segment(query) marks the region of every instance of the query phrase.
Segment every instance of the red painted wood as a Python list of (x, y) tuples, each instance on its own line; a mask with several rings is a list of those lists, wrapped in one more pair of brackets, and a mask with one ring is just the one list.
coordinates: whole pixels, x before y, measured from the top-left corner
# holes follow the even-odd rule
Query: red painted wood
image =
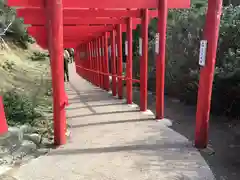
[(61, 0), (53, 0), (48, 2), (48, 6), (50, 10), (49, 13), (50, 14), (49, 18), (50, 18), (48, 27), (51, 32), (52, 37), (51, 38), (50, 48), (51, 66), (52, 79), (53, 97), (53, 101), (54, 123), (54, 141), (56, 145), (61, 145), (66, 143), (66, 134), (65, 136), (66, 128), (66, 121), (65, 106), (67, 98), (66, 95), (64, 88), (64, 84), (63, 55), (63, 35), (62, 12), (62, 7)]
[[(117, 26), (117, 47), (118, 53), (117, 70), (117, 74), (119, 77), (122, 76), (123, 68), (123, 62), (122, 55), (123, 57), (122, 50), (122, 25), (120, 24), (118, 25)], [(118, 98), (121, 99), (123, 98), (123, 83), (122, 78), (118, 78)]]
[[(85, 15), (82, 11), (83, 10), (65, 9), (64, 12), (63, 24), (66, 25), (87, 24), (126, 24), (126, 19), (122, 17), (124, 17), (125, 16), (111, 18), (109, 18), (113, 16), (106, 17), (96, 16), (94, 17), (92, 13), (90, 17), (89, 18), (86, 14), (90, 13), (89, 12), (85, 10)], [(22, 9), (17, 9), (17, 16), (20, 17), (24, 18), (24, 23), (26, 24), (39, 25), (45, 25), (46, 23), (47, 18), (45, 15), (45, 9), (35, 8), (20, 8)], [(151, 10), (149, 14), (149, 18), (157, 17), (158, 13), (156, 10)], [(133, 22), (133, 23), (141, 24), (141, 19), (139, 19), (135, 18), (134, 17)], [(139, 10), (135, 10), (136, 13), (139, 14), (139, 18), (140, 18), (140, 15)], [(102, 10), (102, 13), (110, 11), (108, 10)], [(123, 14), (120, 9), (119, 14)], [(102, 15), (100, 13), (96, 13), (94, 14), (98, 14)], [(129, 10), (127, 11), (123, 11), (126, 12), (131, 11)], [(116, 13), (118, 12), (116, 11), (112, 11)], [(80, 11), (79, 13), (76, 11)], [(97, 12), (99, 11), (95, 11), (93, 12)]]
[[(102, 71), (100, 72), (104, 73), (104, 36), (103, 35), (100, 37), (101, 41), (101, 50), (102, 58), (101, 56), (102, 66)], [(105, 77), (103, 73), (102, 75), (102, 79), (103, 87), (101, 88), (105, 89)]]
[[(158, 0), (133, 0), (135, 1), (127, 0), (101, 0), (100, 4), (98, 0), (87, 0), (83, 1), (77, 0), (63, 0), (63, 7), (66, 8), (97, 8), (101, 9), (110, 8), (118, 8), (116, 9), (123, 8), (158, 8)], [(8, 0), (8, 4), (9, 6), (30, 7), (44, 7), (44, 0)], [(179, 1), (175, 0), (168, 0), (168, 8), (189, 8), (190, 6), (190, 0), (183, 0)]]
[(99, 60), (99, 70), (100, 74), (99, 72), (100, 84), (100, 86), (103, 90), (103, 85), (102, 70), (102, 55), (101, 48), (102, 50), (101, 44), (102, 46), (101, 42), (101, 38), (102, 37), (98, 38), (98, 46)]
[(99, 58), (100, 60), (99, 55), (99, 49), (98, 51), (99, 47), (98, 39), (95, 39), (96, 47), (95, 51), (96, 49), (96, 64), (97, 78), (97, 86), (100, 86), (100, 74), (99, 73), (100, 67)]
[[(80, 34), (90, 33), (103, 32), (112, 30), (114, 28), (111, 26), (77, 26), (64, 26), (63, 28), (63, 32), (64, 36), (68, 36), (67, 35), (71, 36), (75, 38), (83, 36)], [(47, 36), (47, 31), (45, 27), (43, 26), (32, 26), (27, 28), (28, 33), (32, 35), (37, 34), (41, 35), (42, 36)]]
[(127, 78), (126, 82), (127, 86), (127, 102), (128, 104), (132, 104), (132, 38), (133, 40), (132, 33), (132, 18), (130, 18), (128, 19), (127, 30), (127, 34), (128, 48), (127, 65), (126, 70), (126, 74)]
[[(91, 70), (95, 70), (95, 53), (94, 55), (95, 50), (94, 47), (95, 49), (94, 41), (91, 41), (92, 51), (92, 59), (93, 69)], [(94, 73), (92, 73), (93, 79), (93, 84), (97, 85), (96, 84), (96, 76), (95, 78), (96, 74)]]
[(198, 95), (197, 108), (196, 117), (195, 140), (195, 146), (198, 148), (206, 148), (208, 143), (209, 120), (210, 109), (211, 105), (212, 86), (214, 75), (215, 66), (216, 58), (216, 53), (219, 33), (219, 29), (220, 21), (222, 10), (222, 0), (212, 0), (208, 2), (208, 8), (206, 18), (206, 22), (204, 30), (204, 35), (203, 40), (207, 40), (208, 44), (206, 58), (206, 65), (200, 69), (200, 75)]
[(115, 96), (117, 95), (117, 89), (116, 74), (116, 47), (115, 49), (116, 45), (116, 39), (115, 41), (116, 34), (114, 29), (112, 32), (111, 30), (111, 59), (110, 57), (111, 62), (112, 82), (112, 95)]
[[(98, 10), (92, 9), (68, 8), (67, 10), (66, 7), (63, 11), (63, 16), (64, 18), (77, 17), (82, 18), (80, 17), (93, 18), (97, 17), (108, 18), (120, 18), (127, 17), (140, 18), (141, 16), (140, 10), (112, 10), (96, 9)], [(23, 17), (27, 17), (33, 15), (39, 18), (43, 16), (44, 18), (45, 11), (43, 8), (31, 7), (27, 8), (21, 7), (23, 8), (17, 9), (17, 16)]]
[[(105, 18), (77, 18), (72, 17), (68, 18), (64, 18), (63, 20), (63, 24), (66, 25), (92, 25), (103, 25), (120, 24), (126, 24), (126, 20), (124, 19), (119, 19), (113, 18), (115, 19)], [(24, 19), (24, 24), (30, 24), (34, 26), (38, 26), (46, 24), (46, 18), (42, 16), (41, 17), (33, 16), (25, 16)], [(139, 24), (141, 23), (141, 19), (133, 19), (134, 23)], [(23, 16), (18, 16), (21, 17)]]
[[(67, 26), (65, 27), (64, 28), (64, 40), (69, 40), (81, 41), (89, 39), (100, 36), (102, 36), (100, 35), (106, 31), (114, 29), (114, 27), (109, 27), (99, 26), (101, 27), (93, 26)], [(29, 34), (39, 41), (40, 40), (47, 41), (47, 35), (46, 28), (43, 26), (31, 26), (33, 27), (29, 27), (28, 30)], [(123, 26), (123, 30), (127, 30), (126, 29), (126, 26)], [(134, 28), (138, 27), (137, 26), (135, 23)], [(126, 31), (122, 31), (124, 32)], [(82, 33), (79, 33), (80, 32)]]
[[(90, 67), (90, 63), (89, 54), (88, 43), (85, 44), (86, 54), (86, 60), (87, 58), (86, 63), (87, 63), (86, 68), (89, 69)], [(86, 71), (87, 77), (87, 81), (90, 81), (90, 71)]]
[[(93, 65), (92, 58), (93, 58), (92, 51), (92, 42), (87, 43), (89, 44), (89, 52), (90, 58), (89, 56), (90, 60), (89, 59), (90, 62), (90, 70), (94, 70), (93, 69)], [(93, 75), (92, 71), (90, 71), (90, 82), (93, 83)]]
[(0, 125), (1, 123), (0, 128), (0, 135), (3, 135), (8, 132), (8, 126), (4, 110), (4, 106), (2, 97), (0, 95)]
[[(108, 50), (108, 34), (106, 31), (104, 34), (104, 54), (105, 58), (104, 61), (105, 67), (104, 65), (105, 69), (105, 73), (107, 73), (108, 75), (109, 71), (109, 64), (108, 59), (109, 61)], [(106, 91), (109, 91), (110, 87), (109, 76), (107, 75), (105, 75), (105, 84), (106, 82), (105, 87)]]
[(159, 15), (158, 19), (159, 19), (158, 23), (159, 41), (159, 54), (157, 55), (156, 62), (156, 118), (159, 119), (163, 119), (164, 117), (164, 93), (165, 73), (165, 52), (166, 46), (165, 48), (166, 42), (166, 33), (167, 21), (167, 17), (168, 13), (167, 6), (168, 1), (166, 0), (159, 0), (159, 6), (158, 11), (159, 9)]
[(97, 60), (96, 47), (96, 41), (94, 38), (93, 42), (94, 46), (94, 65), (95, 63), (94, 68), (94, 72), (95, 70), (94, 74), (95, 78), (95, 84), (97, 87), (98, 83), (97, 81), (98, 81), (97, 77), (97, 73), (95, 73), (96, 72), (97, 70)]
[[(86, 46), (87, 58), (87, 68), (90, 69), (90, 61), (89, 48), (88, 44), (84, 45)], [(87, 71), (87, 80), (90, 81), (90, 71)]]
[(147, 99), (148, 95), (147, 90), (148, 70), (148, 22), (149, 18), (148, 17), (148, 10), (146, 9), (144, 10), (143, 11), (143, 17), (141, 33), (142, 41), (142, 55), (140, 61), (140, 111), (146, 111), (147, 109)]

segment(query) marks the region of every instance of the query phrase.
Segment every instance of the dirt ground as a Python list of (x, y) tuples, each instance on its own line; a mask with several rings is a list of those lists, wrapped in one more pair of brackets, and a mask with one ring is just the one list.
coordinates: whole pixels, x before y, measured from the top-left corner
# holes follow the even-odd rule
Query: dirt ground
[[(206, 161), (213, 172), (217, 180), (239, 180), (240, 174), (240, 138), (240, 125), (239, 120), (230, 120), (225, 117), (221, 117), (211, 116), (210, 120), (209, 139), (209, 147), (205, 150), (200, 151), (202, 155)], [(195, 116), (196, 109), (197, 108), (185, 105), (178, 100), (166, 97), (165, 102), (165, 117), (172, 120), (173, 124), (171, 128), (186, 137), (191, 141), (194, 142)], [(148, 99), (148, 107), (151, 111), (155, 112), (155, 96), (149, 92)], [(133, 92), (133, 99), (134, 103), (139, 104), (140, 100), (139, 91), (135, 88)]]

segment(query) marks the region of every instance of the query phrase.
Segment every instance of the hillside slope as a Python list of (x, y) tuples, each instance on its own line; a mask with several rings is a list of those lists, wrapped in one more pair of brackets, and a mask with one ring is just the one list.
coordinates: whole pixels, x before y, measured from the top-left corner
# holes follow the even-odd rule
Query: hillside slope
[[(22, 111), (36, 111), (38, 115), (37, 117), (41, 117), (41, 119), (45, 119), (45, 117), (49, 116), (52, 111), (51, 102), (51, 81), (49, 59), (47, 56), (47, 52), (45, 52), (35, 44), (29, 46), (29, 48), (25, 50), (19, 47), (13, 43), (9, 41), (6, 46), (0, 49), (0, 93), (4, 98), (5, 111), (8, 118), (8, 121), (11, 125), (12, 121), (18, 124), (24, 124), (27, 122), (31, 124), (34, 123), (35, 118), (27, 116), (21, 116)], [(20, 101), (18, 105), (14, 105), (12, 101), (16, 101), (16, 99)], [(16, 95), (15, 100), (12, 96), (12, 94)], [(15, 116), (12, 116), (16, 113), (19, 113)], [(25, 106), (21, 108), (17, 106)], [(32, 109), (28, 109), (30, 105)], [(26, 99), (27, 103), (24, 102)], [(25, 119), (18, 119), (23, 118)]]

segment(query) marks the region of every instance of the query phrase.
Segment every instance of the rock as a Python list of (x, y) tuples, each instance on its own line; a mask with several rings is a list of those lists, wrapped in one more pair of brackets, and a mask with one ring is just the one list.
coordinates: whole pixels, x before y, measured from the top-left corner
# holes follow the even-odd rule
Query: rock
[(31, 153), (36, 151), (37, 149), (37, 148), (36, 144), (31, 141), (25, 140), (23, 140), (21, 147), (15, 152), (12, 154), (14, 156), (14, 160), (22, 159), (22, 158), (28, 154), (32, 154)]
[(24, 140), (23, 139), (23, 132), (19, 129), (21, 128), (13, 127), (9, 127), (8, 132), (9, 130), (9, 134), (13, 139), (15, 137), (20, 141)]
[(53, 141), (47, 138), (43, 138), (41, 143), (41, 147), (51, 147), (53, 145)]
[(0, 157), (1, 157), (6, 154), (9, 153), (9, 149), (8, 148), (4, 146), (0, 146)]
[(39, 156), (47, 154), (50, 150), (51, 149), (45, 148), (40, 148), (42, 149), (38, 149), (36, 155)]
[(0, 140), (0, 146), (1, 146), (8, 150), (10, 153), (16, 150), (20, 147), (22, 140), (23, 135), (22, 135), (21, 131), (17, 128), (10, 127), (9, 130), (8, 135), (3, 138), (3, 136)]
[(38, 146), (40, 145), (42, 139), (41, 135), (40, 135), (36, 133), (32, 134), (25, 134), (24, 136), (24, 140), (32, 141), (34, 143)]
[(36, 144), (33, 143), (33, 142), (26, 140), (25, 139), (22, 143), (22, 147), (26, 149), (30, 149), (28, 150), (32, 149), (30, 150), (36, 150)]
[(23, 125), (20, 127), (20, 131), (21, 130), (23, 134), (27, 134), (32, 133), (36, 130), (35, 129), (29, 125)]
[(25, 155), (27, 156), (23, 156), (22, 159), (17, 160), (15, 163), (15, 164), (19, 164), (20, 165), (25, 164), (32, 160), (36, 158), (36, 156), (34, 155)]
[(12, 156), (10, 155), (9, 155), (2, 157), (0, 160), (1, 164), (4, 165), (9, 165), (13, 163), (14, 161)]

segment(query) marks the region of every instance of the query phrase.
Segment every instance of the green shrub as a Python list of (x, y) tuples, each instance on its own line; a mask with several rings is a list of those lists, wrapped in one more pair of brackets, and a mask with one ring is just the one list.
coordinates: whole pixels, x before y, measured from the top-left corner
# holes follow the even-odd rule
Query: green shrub
[(4, 0), (0, 0), (0, 28), (1, 26), (4, 30), (10, 23), (12, 23), (8, 30), (7, 29), (6, 35), (9, 36), (13, 37), (15, 41), (17, 41), (23, 48), (27, 48), (28, 47), (27, 44), (28, 42), (32, 42), (28, 35), (26, 31), (26, 27), (24, 24), (24, 23), (23, 19), (19, 18), (16, 17), (16, 13), (15, 9), (11, 8), (6, 5)]
[[(167, 32), (166, 64), (165, 83), (165, 91), (167, 95), (173, 96), (188, 104), (196, 105), (197, 101), (197, 96), (199, 77), (199, 67), (198, 63), (199, 51), (199, 43), (202, 38), (203, 28), (205, 23), (206, 9), (206, 1), (201, 1), (195, 0), (191, 9), (179, 10), (170, 10), (169, 12)], [(223, 8), (223, 14), (221, 20), (215, 72), (213, 87), (212, 102), (212, 112), (220, 115), (235, 116), (235, 117), (240, 115), (239, 106), (240, 108), (240, 35), (240, 6), (234, 7), (231, 5)], [(155, 54), (153, 51), (153, 46), (149, 46), (149, 70), (148, 89), (155, 92), (155, 83), (156, 79), (155, 68)], [(157, 24), (155, 20), (152, 20), (149, 28), (150, 34), (156, 33), (157, 28)], [(139, 61), (134, 61), (134, 69), (135, 67), (134, 73), (138, 72), (139, 66)], [(149, 45), (152, 41), (150, 37)]]
[(49, 55), (45, 53), (41, 52), (34, 52), (32, 56), (29, 58), (33, 61), (39, 61), (46, 60), (46, 59)]
[(37, 112), (35, 108), (36, 108), (33, 102), (28, 96), (17, 93), (16, 90), (15, 91), (11, 91), (4, 93), (3, 97), (4, 105), (5, 112), (9, 125), (23, 124), (27, 123), (31, 124), (35, 118), (41, 117), (41, 114)]

